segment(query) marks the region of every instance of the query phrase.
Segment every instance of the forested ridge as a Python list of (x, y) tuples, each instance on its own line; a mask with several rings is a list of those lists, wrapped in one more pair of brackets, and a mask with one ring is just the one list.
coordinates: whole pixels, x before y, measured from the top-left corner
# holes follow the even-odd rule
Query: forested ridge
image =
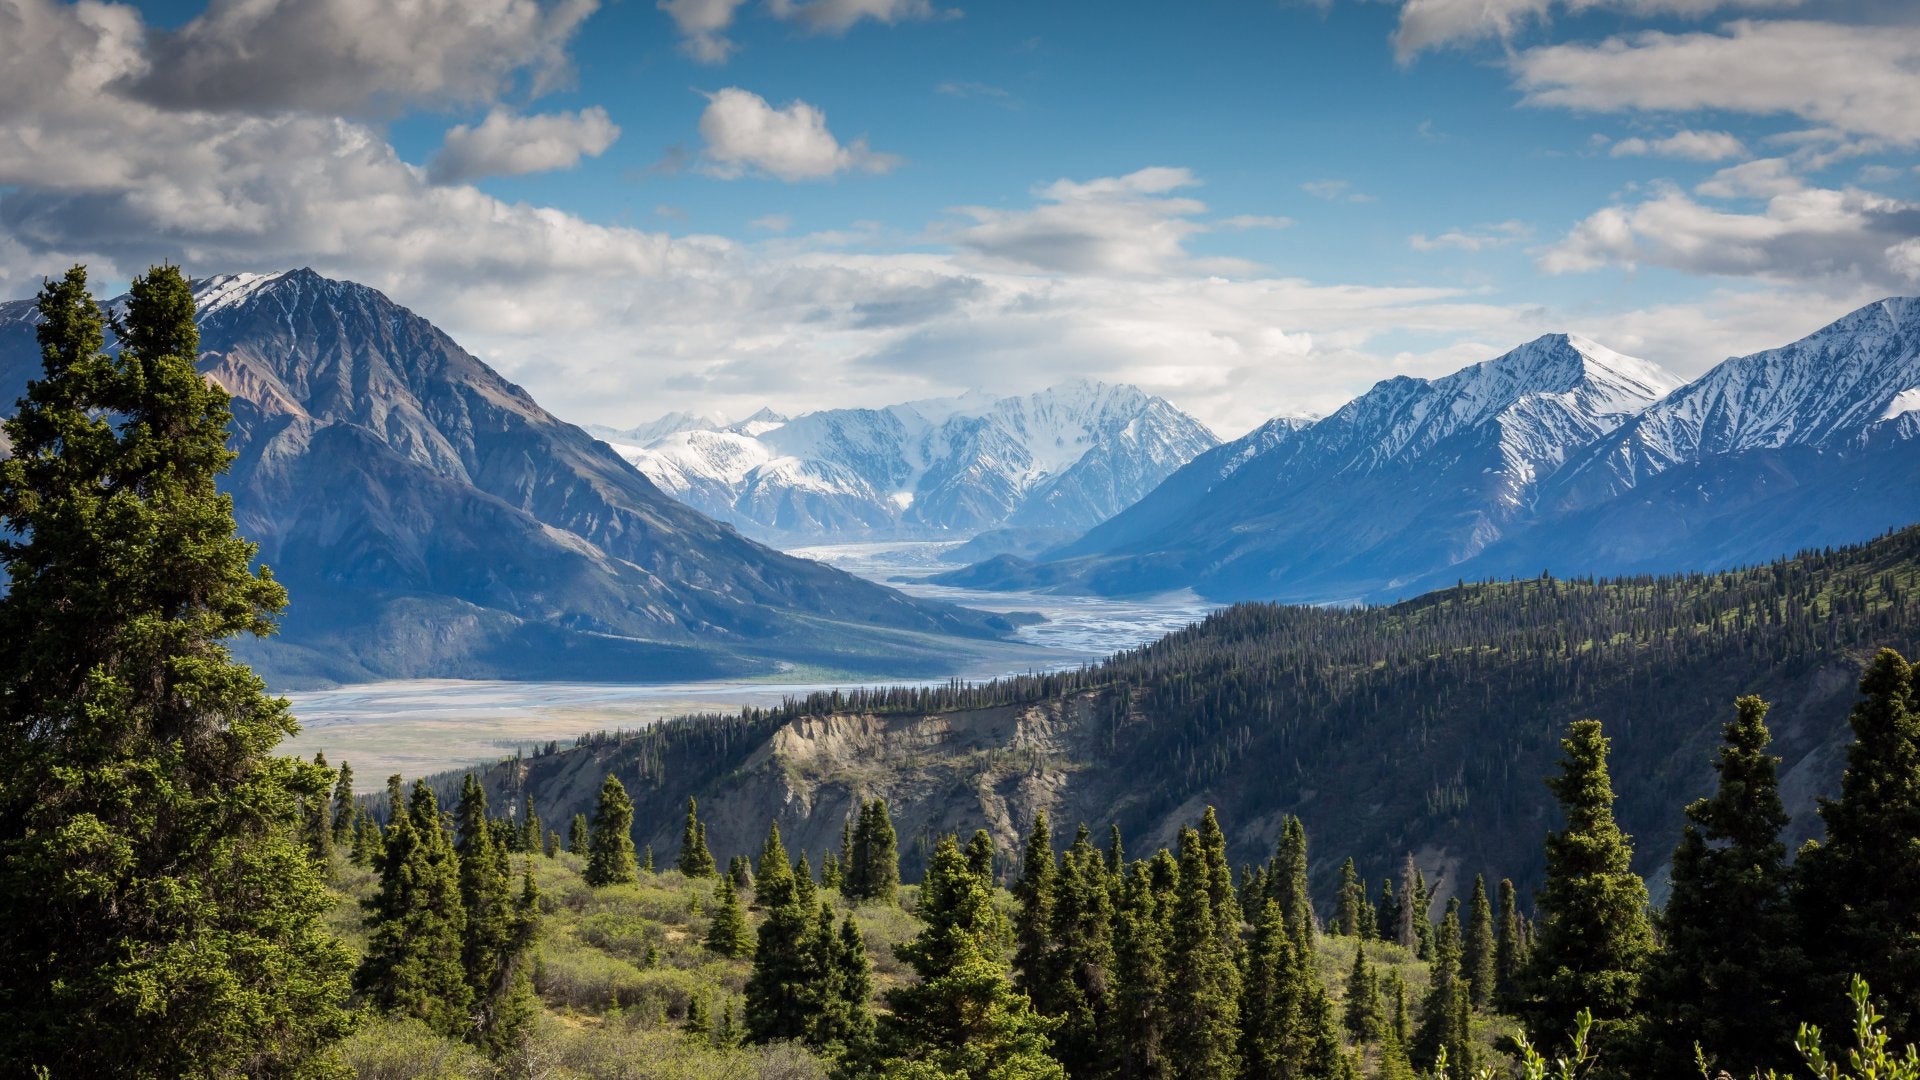
[(1263, 858), (1288, 812), (1314, 820), (1325, 856), (1312, 868), (1317, 886), (1330, 884), (1338, 859), (1352, 852), (1370, 880), (1396, 872), (1398, 854), (1415, 849), (1449, 895), (1478, 873), (1502, 873), (1530, 891), (1542, 870), (1537, 841), (1549, 822), (1545, 787), (1559, 735), (1573, 719), (1601, 718), (1615, 741), (1623, 823), (1642, 843), (1636, 868), (1652, 875), (1679, 834), (1671, 809), (1706, 790), (1724, 703), (1745, 692), (1773, 699), (1778, 748), (1786, 762), (1792, 841), (1815, 835), (1810, 799), (1837, 779), (1846, 703), (1861, 664), (1876, 646), (1920, 652), (1920, 529), (1909, 528), (1854, 547), (1807, 553), (1754, 568), (1707, 574), (1603, 580), (1543, 578), (1461, 585), (1394, 606), (1351, 609), (1245, 604), (1225, 609), (1187, 629), (1081, 670), (924, 688), (819, 693), (731, 716), (687, 718), (640, 731), (584, 735), (575, 749), (494, 771), (490, 783), (571, 809), (565, 775), (606, 768), (634, 787), (641, 833), (669, 849), (674, 810), (689, 794), (723, 802), (774, 782), (845, 788), (845, 793), (780, 806), (783, 825), (803, 834), (808, 806), (837, 807), (866, 795), (888, 794), (911, 832), (922, 832), (916, 814), (964, 796), (908, 775), (941, 754), (938, 742), (895, 773), (871, 761), (858, 776), (809, 775), (766, 767), (773, 734), (818, 717), (878, 717), (894, 729), (926, 719), (1042, 709), (1075, 725), (1071, 748), (1031, 766), (1060, 778), (1033, 801), (1014, 781), (1018, 739), (997, 760), (1018, 818), (1047, 805), (1166, 843), (1196, 801), (1215, 804), (1233, 828), (1236, 864)]

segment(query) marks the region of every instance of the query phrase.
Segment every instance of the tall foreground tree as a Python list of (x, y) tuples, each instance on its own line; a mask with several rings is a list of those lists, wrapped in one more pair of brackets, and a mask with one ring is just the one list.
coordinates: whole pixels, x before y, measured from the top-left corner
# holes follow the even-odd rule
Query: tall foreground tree
[(465, 965), (466, 907), (462, 902), (459, 860), (443, 825), (436, 798), (423, 780), (417, 781), (409, 804), (396, 812), (386, 829), (379, 890), (365, 902), (369, 932), (368, 952), (355, 976), (359, 988), (375, 1008), (420, 1020), (441, 1034), (454, 1037), (467, 1035), (472, 992)]
[(1562, 1039), (1581, 1008), (1591, 1009), (1596, 1019), (1596, 1038), (1608, 1053), (1630, 1040), (1638, 1002), (1640, 980), (1655, 947), (1644, 881), (1631, 870), (1631, 846), (1613, 816), (1614, 796), (1607, 767), (1608, 742), (1598, 720), (1575, 721), (1562, 743), (1561, 775), (1547, 780), (1564, 813), (1565, 829), (1549, 835), (1546, 842), (1546, 878), (1538, 902), (1540, 916), (1516, 1011), (1542, 1044)]
[(1714, 766), (1720, 780), (1716, 794), (1685, 807), (1686, 826), (1672, 861), (1672, 891), (1661, 917), (1664, 945), (1646, 979), (1653, 1071), (1676, 1074), (1691, 1070), (1697, 1043), (1714, 1066), (1741, 1076), (1794, 1056), (1795, 1015), (1790, 999), (1804, 978), (1789, 905), (1789, 871), (1780, 832), (1788, 822), (1776, 780), (1779, 759), (1768, 754), (1767, 703), (1751, 695), (1736, 700), (1736, 717), (1724, 726), (1724, 742)]
[(1803, 851), (1797, 865), (1801, 887), (1796, 900), (1807, 954), (1819, 968), (1811, 990), (1819, 1007), (1840, 999), (1852, 975), (1864, 975), (1877, 1000), (1884, 1001), (1887, 1027), (1899, 1044), (1920, 1039), (1920, 709), (1913, 668), (1898, 653), (1883, 648), (1869, 666), (1860, 683), (1862, 698), (1849, 715), (1854, 737), (1838, 800), (1822, 800), (1819, 811), (1826, 827), (1826, 841)]
[(586, 867), (583, 876), (588, 885), (597, 886), (633, 882), (637, 876), (634, 846), (631, 836), (633, 806), (622, 784), (610, 772), (604, 781), (590, 829)]
[(331, 903), (317, 868), (295, 840), (300, 803), (325, 804), (324, 770), (274, 755), (275, 744), (297, 730), (287, 706), (221, 644), (238, 633), (270, 634), (287, 596), (266, 571), (249, 569), (255, 547), (235, 535), (231, 501), (214, 484), (234, 458), (225, 443), (229, 396), (196, 373), (198, 342), (191, 291), (176, 268), (157, 267), (134, 282), (115, 356), (104, 352), (104, 320), (78, 267), (40, 292), (42, 372), (5, 425), (12, 456), (0, 464), (0, 559), (9, 579), (0, 610), (0, 921), (0, 1075), (26, 1075), (38, 1064), (65, 1076), (325, 1075), (333, 1068), (326, 1047), (345, 1030), (350, 955), (319, 921)]

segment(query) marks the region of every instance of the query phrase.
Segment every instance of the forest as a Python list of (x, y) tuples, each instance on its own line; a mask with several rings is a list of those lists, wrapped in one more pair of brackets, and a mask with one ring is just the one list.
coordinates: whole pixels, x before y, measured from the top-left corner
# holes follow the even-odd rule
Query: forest
[[(1241, 608), (1083, 673), (874, 698), (858, 696), (596, 739), (533, 760), (589, 766), (608, 748), (644, 764), (634, 790), (607, 768), (582, 806), (491, 796), (478, 772), (445, 786), (391, 777), (384, 796), (356, 797), (350, 766), (276, 755), (296, 721), (222, 642), (270, 630), (289, 598), (239, 535), (216, 479), (229, 464), (226, 393), (198, 376), (193, 297), (175, 267), (141, 276), (111, 330), (78, 268), (41, 292), (44, 373), (4, 428), (13, 451), (0, 465), (0, 641), (0, 1024), (0, 1074), (42, 1077), (368, 1077), (1155, 1078), (1815, 1076), (1920, 1078), (1920, 712), (1911, 655), (1915, 532), (1735, 573), (1640, 581), (1489, 583), (1378, 611)], [(818, 708), (931, 713), (1087, 694), (1088, 715), (1111, 735), (1102, 767), (1133, 760), (1145, 808), (1221, 785), (1239, 759), (1286, 750), (1298, 766), (1245, 798), (1301, 802), (1258, 841), (1230, 838), (1235, 817), (1201, 801), (1164, 842), (1130, 844), (1130, 817), (1077, 824), (1071, 842), (1038, 810), (1014, 846), (981, 829), (942, 833), (910, 864), (893, 805), (869, 796), (836, 822), (837, 841), (795, 854), (775, 818), (748, 844), (707, 827), (726, 804), (677, 794), (669, 817), (653, 807), (670, 781), (719, 786), (770, 733)], [(1306, 801), (1296, 785), (1340, 745), (1382, 767), (1424, 748), (1441, 767), (1511, 755), (1504, 768), (1552, 797), (1532, 843), (1533, 883), (1493, 865), (1447, 896), (1408, 853), (1405, 832), (1353, 830), (1337, 788)], [(1788, 679), (1848, 662), (1836, 775), (1818, 804), (1819, 839), (1793, 849), (1761, 667)], [(1641, 870), (1654, 843), (1623, 830), (1614, 785), (1650, 761), (1654, 717), (1710, 716), (1707, 744), (1669, 739), (1665, 753), (1710, 781), (1665, 804), (1667, 895), (1656, 906)], [(1462, 798), (1416, 791), (1380, 805), (1475, 829), (1491, 775), (1461, 766)], [(1624, 723), (1560, 713), (1625, 700), (1640, 710), (1633, 755)], [(667, 828), (671, 865), (643, 838)]]

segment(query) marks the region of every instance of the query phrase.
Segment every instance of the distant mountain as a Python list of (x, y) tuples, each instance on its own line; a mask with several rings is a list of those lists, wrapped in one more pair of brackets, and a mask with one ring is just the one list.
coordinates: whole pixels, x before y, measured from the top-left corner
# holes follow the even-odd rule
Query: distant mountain
[(874, 409), (838, 409), (787, 418), (766, 410), (736, 425), (693, 426), (677, 414), (623, 433), (600, 428), (608, 442), (662, 489), (703, 511), (754, 535), (787, 542), (849, 538), (963, 538), (1001, 527), (1041, 527), (1082, 531), (1137, 501), (1183, 464), (1218, 443), (1206, 428), (1165, 401), (1130, 386), (1080, 381), (1021, 397), (997, 398), (980, 393)]
[(1529, 517), (1542, 479), (1681, 382), (1655, 366), (1570, 335), (1550, 335), (1439, 380), (1394, 377), (1316, 423), (1280, 420), (1195, 461), (1138, 504), (1032, 567), (1012, 558), (935, 579), (975, 586), (1067, 587), (1114, 594), (1192, 588), (1209, 598), (1284, 597), (1309, 601), (1350, 600), (1391, 592), (1411, 577), (1472, 558)]
[[(300, 270), (268, 275), (228, 275), (195, 282), (205, 372), (235, 395), (231, 442), (239, 456), (228, 479), (239, 526), (294, 599), (281, 635), (266, 644), (237, 643), (280, 684), (423, 676), (581, 678), (641, 681), (750, 674), (793, 662), (843, 670), (930, 673), (950, 665), (957, 637), (990, 638), (1006, 627), (998, 618), (923, 601), (761, 546), (666, 496), (600, 441), (557, 419), (434, 326), (370, 288)], [(39, 369), (31, 300), (0, 305), (0, 401), (12, 401)]]

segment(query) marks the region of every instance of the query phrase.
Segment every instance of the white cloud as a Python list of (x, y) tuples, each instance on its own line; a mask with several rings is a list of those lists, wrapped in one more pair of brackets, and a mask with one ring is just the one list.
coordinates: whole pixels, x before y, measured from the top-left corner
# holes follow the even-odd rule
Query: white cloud
[(1323, 179), (1306, 182), (1300, 185), (1302, 191), (1317, 198), (1329, 201), (1355, 203), (1370, 203), (1375, 201), (1375, 197), (1355, 190), (1351, 182), (1344, 179)]
[(1504, 222), (1477, 226), (1469, 229), (1453, 229), (1432, 237), (1422, 234), (1414, 234), (1409, 237), (1409, 245), (1416, 251), (1429, 252), (1449, 249), (1472, 252), (1507, 246), (1531, 238), (1533, 229), (1523, 221), (1511, 220)]
[(1715, 174), (1695, 187), (1696, 194), (1722, 199), (1765, 198), (1803, 190), (1805, 184), (1794, 172), (1791, 164), (1783, 158), (1763, 158), (1718, 170)]
[(1152, 166), (1124, 176), (1079, 182), (1061, 179), (1034, 192), (1043, 201), (1031, 209), (1015, 210), (963, 206), (954, 211), (972, 222), (946, 231), (943, 238), (999, 267), (1073, 273), (1130, 275), (1160, 273), (1189, 265), (1192, 261), (1184, 246), (1186, 238), (1209, 228), (1195, 218), (1207, 211), (1204, 202), (1170, 194), (1199, 183), (1188, 169)]
[(1650, 140), (1638, 137), (1620, 140), (1612, 145), (1610, 155), (1614, 157), (1639, 156), (1652, 156), (1697, 161), (1717, 161), (1747, 156), (1747, 149), (1740, 139), (1727, 132), (1682, 130), (1666, 138)]
[(1719, 31), (1686, 33), (1646, 32), (1610, 38), (1596, 44), (1561, 44), (1527, 49), (1508, 62), (1528, 104), (1598, 112), (1723, 110), (1758, 115), (1791, 115), (1836, 133), (1874, 137), (1907, 146), (1920, 141), (1920, 26), (1880, 26), (1781, 20), (1731, 22)]
[(927, 0), (804, 0), (768, 0), (768, 9), (776, 18), (797, 22), (815, 33), (842, 34), (862, 19), (869, 19), (886, 24), (956, 17), (957, 10), (938, 10)]
[(764, 231), (778, 234), (787, 232), (791, 229), (793, 221), (790, 215), (783, 213), (772, 213), (754, 219), (749, 222), (750, 227)]
[(864, 137), (843, 145), (827, 128), (825, 114), (814, 105), (796, 100), (777, 110), (757, 94), (733, 86), (708, 95), (709, 104), (698, 121), (705, 144), (703, 165), (710, 174), (728, 179), (759, 172), (787, 181), (822, 179), (847, 171), (885, 173), (899, 163), (895, 156), (869, 150)]
[(1791, 8), (1802, 0), (1405, 0), (1392, 40), (1398, 57), (1404, 64), (1425, 49), (1454, 45), (1463, 45), (1490, 39), (1510, 40), (1524, 26), (1546, 22), (1557, 9), (1575, 15), (1595, 10), (1610, 11), (1634, 17), (1678, 16), (1702, 17), (1723, 9)]
[(448, 131), (441, 149), (429, 163), (429, 178), (437, 184), (454, 183), (486, 176), (513, 176), (574, 167), (583, 156), (599, 156), (618, 138), (619, 130), (602, 107), (591, 107), (576, 113), (556, 113), (522, 117), (497, 107), (476, 127), (461, 125)]
[(681, 50), (702, 63), (719, 64), (727, 60), (737, 47), (724, 33), (733, 23), (736, 12), (747, 0), (659, 0), (657, 7), (668, 13), (683, 36)]
[(1607, 207), (1589, 216), (1540, 257), (1540, 268), (1551, 273), (1579, 272), (1613, 266), (1653, 265), (1697, 275), (1748, 277), (1775, 284), (1801, 283), (1836, 289), (1842, 283), (1891, 289), (1907, 277), (1902, 260), (1910, 239), (1920, 235), (1920, 206), (1855, 188), (1833, 189), (1770, 183), (1754, 177), (1728, 177), (1700, 186), (1709, 195), (1767, 194), (1764, 209), (1750, 213), (1730, 211), (1706, 205), (1670, 186), (1637, 204)]
[(1275, 230), (1289, 228), (1297, 223), (1291, 217), (1280, 216), (1243, 214), (1230, 216), (1211, 223), (1212, 228), (1233, 231), (1266, 230)]
[[(135, 86), (135, 94), (169, 108), (267, 112), (288, 109), (347, 114), (396, 111), (407, 105), (436, 105), (490, 101), (524, 73), (536, 94), (571, 77), (566, 45), (599, 0), (263, 0), (214, 0), (209, 9), (177, 31), (150, 31), (152, 62)], [(13, 0), (28, 7), (42, 6), (43, 0)]]

